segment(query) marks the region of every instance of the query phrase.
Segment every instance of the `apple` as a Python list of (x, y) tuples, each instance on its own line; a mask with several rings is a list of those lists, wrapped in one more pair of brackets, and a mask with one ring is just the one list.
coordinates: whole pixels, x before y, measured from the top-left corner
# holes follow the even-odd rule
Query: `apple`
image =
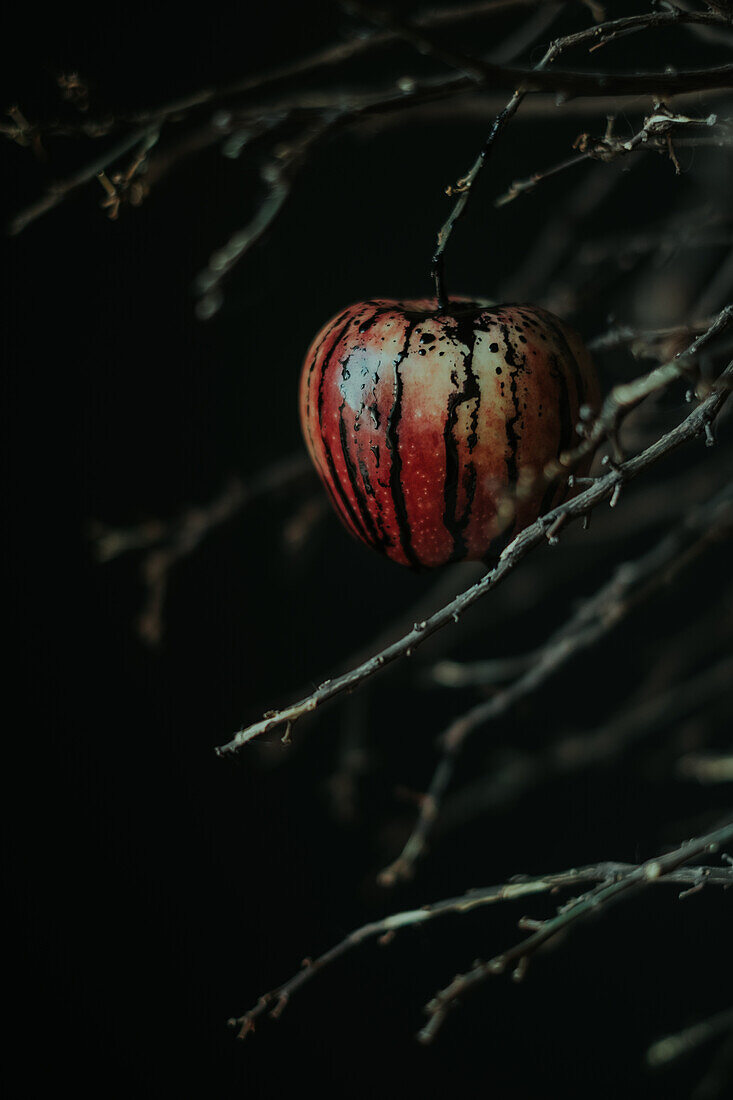
[(396, 562), (416, 568), (435, 567), (461, 560), (490, 560), (520, 530), (566, 497), (568, 484), (543, 485), (539, 476), (547, 463), (577, 444), (576, 428), (582, 406), (598, 407), (599, 389), (593, 364), (577, 333), (549, 312), (533, 305), (494, 305), (457, 299), (441, 310), (431, 300), (371, 300), (355, 303), (330, 320), (314, 338), (303, 364), (300, 389), (300, 416), (308, 451), (341, 519), (353, 535)]

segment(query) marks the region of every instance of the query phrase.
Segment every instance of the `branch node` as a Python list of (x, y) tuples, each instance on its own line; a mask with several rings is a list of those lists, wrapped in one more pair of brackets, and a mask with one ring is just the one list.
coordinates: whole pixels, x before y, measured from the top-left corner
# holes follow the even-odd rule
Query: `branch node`
[(512, 973), (512, 980), (516, 983), (521, 982), (525, 977), (529, 964), (527, 956), (523, 956), (519, 961)]
[(520, 930), (533, 932), (542, 929), (546, 923), (544, 920), (539, 920), (531, 917), (523, 916), (517, 921), (517, 926)]
[(289, 1001), (289, 995), (283, 991), (279, 996), (276, 1004), (269, 1013), (271, 1019), (276, 1020), (280, 1018)]

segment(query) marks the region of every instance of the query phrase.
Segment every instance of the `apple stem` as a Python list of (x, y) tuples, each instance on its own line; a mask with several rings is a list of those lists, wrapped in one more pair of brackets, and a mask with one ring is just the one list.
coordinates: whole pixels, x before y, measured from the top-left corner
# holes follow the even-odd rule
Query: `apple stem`
[(515, 113), (527, 93), (518, 89), (513, 95), (505, 107), (495, 118), (488, 135), (476, 159), (468, 172), (457, 181), (455, 185), (450, 185), (445, 192), (450, 196), (457, 196), (451, 212), (438, 233), (436, 246), (432, 259), (431, 274), (434, 281), (436, 297), (439, 311), (447, 309), (450, 301), (445, 282), (445, 271), (444, 252), (454, 227), (466, 208), (473, 185), (488, 157), (498, 137)]

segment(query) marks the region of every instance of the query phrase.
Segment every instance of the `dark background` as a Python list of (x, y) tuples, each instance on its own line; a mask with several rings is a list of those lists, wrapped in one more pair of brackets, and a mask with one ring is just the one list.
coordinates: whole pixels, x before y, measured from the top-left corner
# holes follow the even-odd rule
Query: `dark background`
[[(425, 787), (435, 761), (434, 737), (475, 696), (422, 690), (417, 666), (396, 670), (351, 703), (335, 705), (296, 729), (294, 747), (256, 746), (235, 760), (217, 760), (212, 749), (241, 724), (321, 679), (426, 592), (435, 579), (401, 570), (352, 542), (329, 513), (296, 556), (285, 549), (282, 530), (313, 484), (258, 502), (210, 538), (172, 574), (163, 647), (151, 653), (134, 630), (143, 595), (135, 558), (99, 566), (88, 537), (90, 520), (123, 525), (212, 498), (229, 474), (253, 472), (300, 447), (295, 390), (302, 355), (316, 329), (336, 310), (359, 297), (424, 295), (434, 234), (446, 212), (445, 185), (468, 167), (487, 127), (480, 121), (423, 121), (374, 133), (344, 134), (315, 153), (283, 215), (227, 282), (224, 309), (208, 324), (195, 320), (191, 284), (213, 249), (250, 216), (261, 195), (257, 160), (227, 161), (216, 150), (184, 162), (137, 208), (107, 221), (91, 186), (7, 244), (5, 346), (9, 591), (18, 614), (7, 621), (10, 685), (5, 714), (7, 835), (15, 872), (6, 903), (19, 924), (5, 942), (6, 966), (21, 972), (7, 997), (24, 1078), (12, 1095), (37, 1095), (63, 1083), (80, 1095), (276, 1096), (311, 1086), (326, 1095), (437, 1096), (477, 1088), (496, 1096), (687, 1096), (711, 1057), (709, 1047), (663, 1075), (643, 1069), (649, 1042), (728, 1006), (730, 995), (730, 901), (710, 890), (681, 903), (663, 888), (618, 908), (533, 963), (523, 985), (498, 978), (454, 1013), (433, 1048), (414, 1042), (423, 1003), (459, 969), (514, 942), (523, 908), (497, 908), (407, 931), (386, 948), (370, 945), (348, 957), (300, 993), (277, 1024), (264, 1019), (244, 1046), (225, 1022), (353, 927), (381, 915), (527, 872), (558, 870), (598, 859), (643, 859), (715, 822), (726, 808), (725, 788), (678, 783), (657, 756), (679, 731), (667, 730), (617, 764), (543, 787), (503, 811), (439, 834), (413, 882), (386, 893), (374, 880), (405, 839), (413, 810), (396, 789)], [(7, 31), (2, 106), (18, 102), (29, 119), (58, 112), (57, 73), (77, 69), (89, 80), (92, 103), (111, 110), (146, 106), (280, 62), (347, 33), (353, 24), (327, 5), (276, 5), (257, 13), (213, 8), (170, 20), (147, 5), (51, 23), (20, 11)], [(548, 735), (599, 725), (642, 683), (664, 638), (690, 627), (693, 669), (711, 657), (693, 623), (719, 606), (730, 549), (723, 546), (487, 734), (494, 746), (541, 745)], [(497, 215), (490, 199), (516, 177), (568, 155), (573, 137), (590, 122), (571, 120), (511, 130), (452, 244), (447, 263), (453, 289), (498, 297), (511, 261), (530, 247), (570, 186), (562, 177)], [(652, 544), (655, 523), (619, 542), (568, 534), (557, 551), (542, 551), (451, 640), (453, 656), (473, 658), (519, 652), (539, 642), (622, 561)], [(587, 230), (596, 235), (644, 227), (696, 193), (702, 179), (730, 169), (730, 154), (686, 150), (680, 179), (654, 155), (621, 182)], [(11, 214), (94, 152), (60, 139), (47, 141), (47, 162), (8, 142), (3, 149), (4, 211)], [(355, 821), (338, 820), (329, 792), (343, 732), (361, 722), (368, 752)], [(587, 337), (604, 330), (611, 309), (638, 323), (644, 310), (619, 279), (586, 303), (574, 322)], [(397, 50), (359, 63), (354, 84), (431, 71), (429, 62)], [(660, 34), (652, 66), (718, 64), (720, 51)], [(669, 286), (705, 279), (724, 254), (716, 249), (672, 265)], [(465, 782), (487, 766), (487, 743), (477, 734), (458, 775)], [(604, 56), (607, 67), (632, 68), (645, 51), (632, 40)], [(696, 445), (667, 465), (664, 476), (709, 457)], [(710, 743), (725, 741), (725, 713), (711, 716)], [(526, 911), (541, 918), (555, 903), (539, 898)], [(492, 36), (517, 26), (517, 16), (490, 24)], [(581, 7), (559, 29), (588, 23)], [(567, 563), (553, 582), (554, 553)]]

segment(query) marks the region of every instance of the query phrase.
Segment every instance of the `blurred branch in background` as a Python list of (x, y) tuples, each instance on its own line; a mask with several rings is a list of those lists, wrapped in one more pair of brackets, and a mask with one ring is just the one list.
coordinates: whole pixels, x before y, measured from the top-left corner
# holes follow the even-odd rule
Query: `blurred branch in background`
[(702, 1044), (707, 1043), (733, 1030), (733, 1008), (709, 1018), (657, 1041), (650, 1046), (647, 1052), (647, 1063), (653, 1067), (661, 1067), (684, 1057)]
[[(175, 520), (167, 521), (152, 519), (130, 528), (114, 528), (97, 521), (89, 526), (96, 558), (104, 564), (130, 552), (144, 552), (140, 569), (145, 589), (144, 604), (138, 620), (139, 636), (149, 645), (159, 645), (164, 631), (164, 607), (170, 572), (180, 560), (192, 554), (209, 534), (241, 513), (249, 504), (258, 499), (272, 496), (312, 477), (312, 468), (305, 454), (298, 452), (251, 476), (246, 483), (239, 478), (232, 478), (217, 497), (205, 505), (190, 508)], [(296, 539), (301, 535), (296, 531), (289, 536)]]
[[(733, 659), (723, 659), (688, 680), (667, 685), (664, 690), (647, 696), (645, 691), (640, 700), (620, 710), (610, 721), (575, 734), (563, 736), (538, 752), (515, 750), (503, 751), (483, 777), (465, 786), (446, 802), (441, 816), (436, 822), (436, 832), (445, 833), (482, 815), (499, 812), (518, 801), (540, 785), (551, 783), (560, 777), (590, 769), (604, 768), (633, 746), (662, 730), (667, 731), (690, 716), (706, 712), (715, 701), (724, 700), (729, 707), (733, 686)], [(730, 646), (733, 640), (730, 635), (724, 641)], [(725, 779), (722, 773), (717, 781)]]

